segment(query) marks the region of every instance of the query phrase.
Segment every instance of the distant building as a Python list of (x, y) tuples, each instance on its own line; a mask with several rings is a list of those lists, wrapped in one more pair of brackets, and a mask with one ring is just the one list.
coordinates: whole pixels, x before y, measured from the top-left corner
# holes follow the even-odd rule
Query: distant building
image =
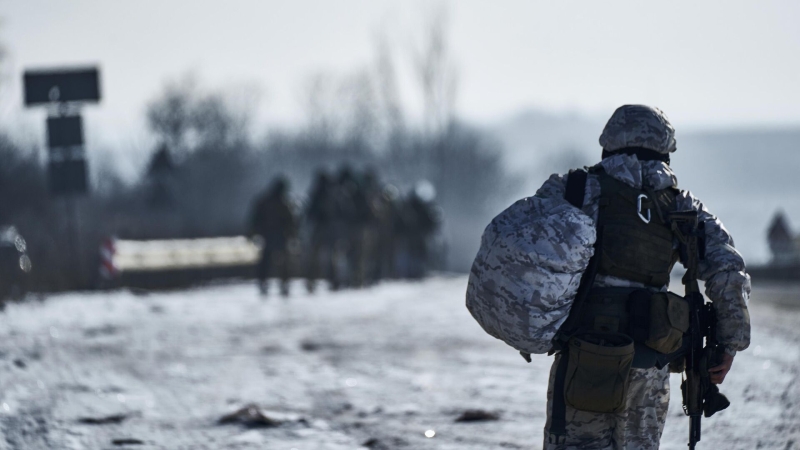
[(791, 230), (788, 224), (785, 216), (782, 212), (778, 212), (774, 217), (768, 231), (768, 241), (770, 249), (772, 253), (772, 265), (781, 266), (800, 264), (800, 235), (795, 235)]

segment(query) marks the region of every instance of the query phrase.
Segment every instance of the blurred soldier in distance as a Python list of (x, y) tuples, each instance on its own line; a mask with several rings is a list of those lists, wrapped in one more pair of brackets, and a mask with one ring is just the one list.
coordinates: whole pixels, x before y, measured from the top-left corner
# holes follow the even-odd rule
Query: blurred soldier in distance
[(385, 185), (381, 190), (379, 195), (375, 197), (373, 201), (378, 230), (375, 254), (375, 262), (379, 279), (393, 278), (397, 277), (397, 267), (396, 269), (398, 238), (397, 228), (399, 213), (399, 200), (400, 196), (399, 191), (394, 185)]
[(361, 261), (365, 283), (372, 284), (383, 278), (391, 277), (392, 272), (391, 265), (393, 257), (393, 243), (394, 237), (393, 222), (394, 206), (392, 202), (396, 199), (387, 194), (387, 189), (381, 183), (375, 170), (370, 168), (364, 171), (362, 178), (363, 188), (369, 210), (369, 214), (364, 228), (363, 251)]
[(280, 288), (282, 296), (287, 296), (289, 292), (289, 281), (291, 260), (290, 249), (290, 244), (297, 234), (298, 223), (288, 198), (288, 181), (280, 175), (263, 194), (257, 198), (254, 203), (251, 215), (250, 228), (251, 235), (260, 237), (262, 248), (256, 275), (259, 288), (262, 294), (268, 294), (268, 278), (274, 267), (280, 280)]
[(401, 277), (414, 278), (421, 278), (427, 271), (430, 264), (429, 243), (433, 235), (437, 232), (439, 224), (439, 216), (433, 202), (436, 195), (435, 189), (431, 183), (426, 181), (420, 181), (401, 203), (398, 215), (396, 232), (399, 247), (398, 256), (398, 269)]
[(353, 174), (352, 194), (353, 213), (350, 226), (350, 250), (348, 254), (349, 265), (351, 269), (351, 286), (360, 287), (368, 283), (370, 268), (370, 256), (374, 246), (375, 222), (376, 217), (371, 202), (372, 191), (379, 188), (377, 177), (372, 170), (368, 169), (358, 174)]
[(333, 212), (333, 219), (331, 224), (334, 241), (333, 247), (330, 280), (331, 288), (335, 290), (343, 286), (356, 285), (358, 266), (358, 261), (361, 250), (360, 239), (363, 222), (363, 212), (366, 202), (353, 172), (349, 165), (344, 164), (340, 169), (332, 190)]
[(309, 227), (309, 239), (306, 252), (306, 284), (309, 292), (314, 292), (316, 285), (316, 281), (324, 275), (330, 277), (333, 272), (332, 264), (333, 250), (335, 238), (333, 230), (334, 210), (335, 206), (333, 196), (334, 185), (328, 174), (323, 170), (318, 170), (313, 181), (305, 212), (305, 218)]

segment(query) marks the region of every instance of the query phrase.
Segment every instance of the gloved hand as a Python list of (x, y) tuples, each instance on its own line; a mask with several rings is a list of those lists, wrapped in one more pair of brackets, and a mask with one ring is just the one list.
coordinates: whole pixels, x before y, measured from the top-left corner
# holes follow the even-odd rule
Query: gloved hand
[(733, 362), (734, 356), (733, 356), (726, 352), (722, 352), (722, 360), (720, 364), (716, 366), (712, 367), (708, 370), (711, 383), (716, 384), (721, 384), (730, 370)]

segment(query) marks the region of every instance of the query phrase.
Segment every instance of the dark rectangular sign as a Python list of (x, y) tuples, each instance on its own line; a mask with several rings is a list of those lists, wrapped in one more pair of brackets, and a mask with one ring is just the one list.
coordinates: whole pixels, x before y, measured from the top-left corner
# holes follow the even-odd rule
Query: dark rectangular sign
[(85, 159), (68, 159), (61, 161), (50, 161), (48, 165), (48, 173), (49, 189), (52, 195), (79, 194), (83, 194), (87, 192), (87, 168)]
[(48, 117), (47, 123), (48, 146), (51, 148), (78, 146), (83, 145), (82, 119), (79, 115), (77, 116), (55, 117)]
[(77, 69), (49, 70), (33, 70), (24, 72), (25, 105), (28, 106), (58, 102), (74, 102), (78, 101), (89, 102), (98, 102), (100, 98), (99, 73), (98, 68), (75, 68)]

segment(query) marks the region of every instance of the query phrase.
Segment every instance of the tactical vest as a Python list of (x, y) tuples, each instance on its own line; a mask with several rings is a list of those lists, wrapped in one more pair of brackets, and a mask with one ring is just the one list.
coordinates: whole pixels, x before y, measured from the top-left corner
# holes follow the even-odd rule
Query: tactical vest
[[(588, 171), (597, 177), (601, 188), (597, 224), (598, 232), (595, 253), (584, 275), (569, 316), (556, 338), (561, 360), (556, 369), (551, 423), (548, 441), (554, 444), (562, 444), (566, 434), (566, 404), (582, 411), (602, 413), (615, 413), (625, 410), (630, 368), (664, 367), (683, 350), (683, 337), (689, 326), (689, 304), (680, 296), (659, 290), (669, 281), (671, 269), (679, 257), (673, 246), (673, 232), (666, 214), (675, 210), (675, 198), (678, 192), (674, 187), (656, 191), (634, 188), (610, 176), (598, 165)], [(583, 206), (587, 171), (574, 171), (567, 179), (566, 199), (579, 209)], [(594, 287), (595, 274), (611, 276), (642, 283), (645, 287)]]
[(674, 188), (652, 191), (634, 188), (616, 179), (599, 169), (596, 173), (601, 189), (599, 204), (598, 223), (601, 234), (601, 243), (598, 273), (626, 279), (657, 288), (661, 288), (668, 283), (672, 268), (677, 259), (677, 254), (673, 247), (673, 235), (670, 224), (666, 220), (666, 213), (674, 210), (676, 192)]
[(641, 283), (653, 289), (622, 287), (605, 288), (591, 287), (577, 323), (581, 331), (619, 333), (629, 336), (635, 343), (634, 367), (661, 367), (670, 361), (670, 355), (680, 347), (684, 324), (688, 324), (688, 311), (680, 297), (664, 293), (654, 293), (668, 283), (671, 271), (678, 258), (678, 253), (674, 246), (672, 229), (666, 214), (674, 210), (677, 189), (671, 188), (656, 191), (632, 187), (612, 177), (598, 167), (589, 171), (598, 178), (601, 190), (599, 201), (598, 222), (597, 273)]

